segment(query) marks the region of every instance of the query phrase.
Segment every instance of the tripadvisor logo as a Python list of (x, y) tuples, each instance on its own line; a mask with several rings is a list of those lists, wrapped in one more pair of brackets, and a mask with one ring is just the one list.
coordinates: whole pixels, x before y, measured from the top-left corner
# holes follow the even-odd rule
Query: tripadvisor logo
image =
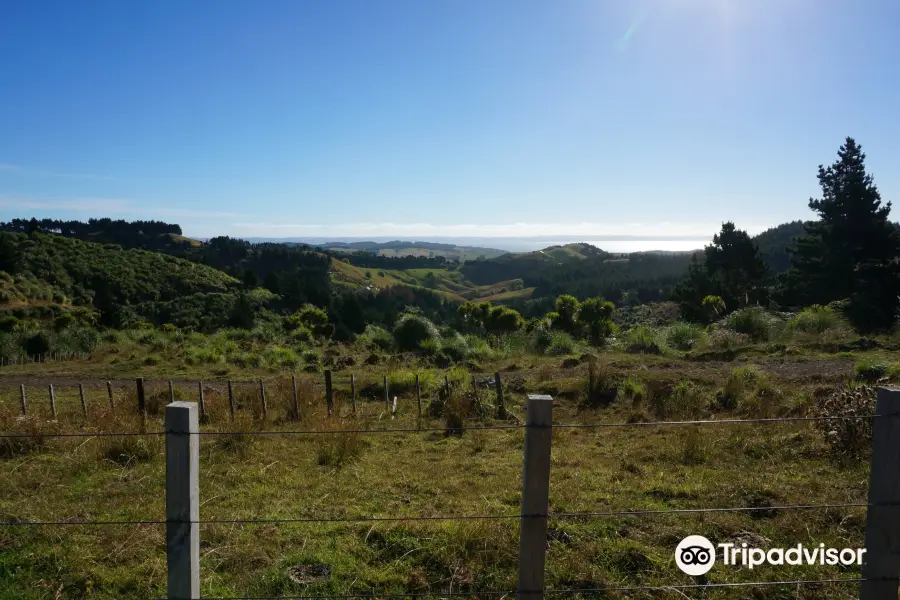
[(859, 548), (826, 548), (824, 542), (811, 548), (801, 544), (788, 548), (773, 548), (766, 550), (748, 546), (748, 544), (721, 543), (715, 546), (705, 536), (691, 535), (682, 540), (675, 549), (676, 564), (685, 573), (692, 576), (705, 575), (714, 565), (718, 547), (723, 565), (745, 566), (750, 569), (763, 565), (841, 565), (845, 566), (862, 565), (865, 549)]

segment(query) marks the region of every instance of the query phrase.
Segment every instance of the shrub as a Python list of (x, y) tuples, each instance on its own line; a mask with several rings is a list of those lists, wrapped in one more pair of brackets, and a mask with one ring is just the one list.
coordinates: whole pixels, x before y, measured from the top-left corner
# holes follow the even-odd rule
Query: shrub
[(751, 307), (736, 311), (728, 316), (726, 320), (726, 327), (731, 330), (748, 336), (754, 341), (768, 341), (772, 325), (772, 320), (760, 307)]
[(529, 337), (524, 331), (519, 331), (503, 336), (499, 341), (498, 347), (506, 357), (516, 357), (521, 356), (527, 353), (529, 349)]
[(593, 409), (610, 405), (616, 398), (618, 390), (606, 365), (601, 363), (599, 364), (592, 359), (589, 363), (589, 372), (585, 394), (581, 402), (581, 408)]
[(399, 349), (403, 351), (419, 351), (423, 342), (428, 339), (439, 341), (440, 337), (438, 330), (432, 322), (423, 316), (411, 313), (407, 313), (400, 317), (394, 327), (393, 334), (394, 341)]
[(273, 346), (268, 349), (266, 355), (266, 360), (269, 364), (287, 368), (296, 368), (302, 363), (301, 359), (292, 349), (281, 346)]
[(576, 353), (578, 349), (578, 345), (571, 335), (562, 331), (553, 331), (551, 334), (551, 341), (549, 345), (546, 349), (546, 353), (554, 356), (567, 355)]
[(695, 324), (685, 323), (677, 323), (669, 328), (666, 334), (666, 344), (672, 348), (680, 350), (690, 350), (703, 341), (705, 335), (703, 327)]
[(758, 368), (754, 365), (748, 365), (746, 366), (733, 369), (726, 380), (722, 390), (717, 393), (717, 400), (720, 407), (729, 410), (734, 409), (743, 402), (745, 393), (754, 385), (758, 374)]
[(553, 341), (553, 336), (551, 331), (542, 327), (534, 330), (531, 336), (531, 345), (534, 351), (539, 354), (545, 353)]
[(875, 382), (885, 377), (888, 373), (890, 367), (888, 364), (880, 362), (867, 358), (863, 358), (857, 361), (855, 369), (856, 371), (856, 378), (860, 381), (870, 382)]
[(831, 330), (846, 329), (847, 325), (843, 317), (830, 307), (818, 305), (814, 305), (804, 309), (790, 320), (788, 324), (788, 329), (790, 333), (799, 332), (810, 334), (821, 334)]
[(10, 315), (0, 317), (0, 332), (13, 332), (19, 329), (20, 325), (19, 319)]
[(753, 383), (753, 388), (750, 394), (746, 395), (742, 406), (741, 407), (742, 411), (752, 417), (759, 418), (771, 418), (775, 417), (782, 400), (783, 396), (781, 389), (777, 386), (770, 376), (763, 373), (757, 373)]
[(53, 327), (56, 331), (60, 331), (72, 326), (77, 322), (76, 318), (72, 314), (67, 312), (60, 315), (54, 319)]
[(876, 404), (876, 392), (874, 388), (866, 385), (858, 385), (851, 388), (845, 387), (819, 401), (813, 409), (814, 416), (827, 417), (827, 420), (816, 421), (816, 427), (820, 431), (832, 457), (839, 460), (867, 460), (871, 453), (873, 424), (873, 418), (859, 418), (875, 414)]
[(647, 397), (647, 388), (642, 382), (638, 381), (631, 377), (627, 377), (620, 385), (618, 389), (624, 399), (631, 401), (633, 406), (639, 406), (642, 401)]
[(440, 355), (451, 362), (456, 362), (464, 360), (470, 356), (470, 350), (467, 341), (463, 336), (456, 333), (454, 337), (444, 339), (441, 346)]
[(724, 350), (731, 351), (751, 343), (749, 336), (728, 329), (720, 328), (716, 328), (707, 334), (706, 343), (709, 348), (716, 350)]
[(224, 357), (216, 348), (200, 348), (198, 349), (190, 349), (186, 350), (184, 359), (186, 363), (190, 365), (211, 364), (222, 362), (224, 361)]
[(630, 353), (660, 354), (661, 350), (656, 342), (656, 334), (652, 329), (646, 326), (640, 326), (628, 331), (626, 351)]
[(704, 463), (706, 459), (707, 447), (699, 427), (692, 427), (684, 436), (682, 445), (681, 462), (686, 465), (692, 466)]
[(695, 386), (688, 381), (679, 381), (674, 387), (670, 396), (664, 406), (664, 414), (660, 416), (669, 416), (681, 419), (697, 419), (702, 415), (703, 409), (703, 402)]
[(261, 356), (255, 353), (247, 352), (237, 352), (227, 358), (228, 362), (244, 368), (251, 368), (249, 367), (257, 368), (262, 366), (264, 361)]
[(724, 301), (720, 296), (712, 295), (708, 295), (701, 301), (701, 309), (708, 321), (716, 320), (717, 317), (725, 312), (726, 308)]
[(364, 346), (371, 348), (378, 348), (382, 350), (389, 350), (393, 344), (393, 339), (390, 333), (382, 328), (371, 324), (366, 326), (364, 332), (359, 338)]
[(292, 330), (290, 336), (292, 339), (298, 342), (311, 342), (314, 338), (313, 333), (309, 329), (304, 326), (300, 325)]

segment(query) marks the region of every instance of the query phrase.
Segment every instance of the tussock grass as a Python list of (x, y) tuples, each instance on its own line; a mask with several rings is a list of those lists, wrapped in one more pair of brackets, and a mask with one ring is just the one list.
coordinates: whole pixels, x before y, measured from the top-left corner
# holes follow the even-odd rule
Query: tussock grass
[[(372, 403), (359, 395), (357, 416), (350, 415), (346, 379), (335, 377), (336, 414), (326, 415), (322, 379), (298, 373), (299, 423), (293, 413), (289, 376), (266, 379), (269, 418), (261, 419), (257, 382), (235, 384), (238, 414), (232, 424), (223, 381), (209, 381), (204, 393), (210, 418), (203, 431), (245, 431), (240, 435), (200, 436), (201, 518), (295, 518), (519, 513), (523, 430), (464, 431), (474, 421), (493, 422), (493, 415), (473, 413), (448, 425), (441, 411), (425, 417), (424, 427), (464, 429), (462, 437), (438, 432), (407, 434), (252, 435), (253, 431), (340, 428), (416, 428), (415, 410), (402, 410), (392, 421), (379, 394)], [(839, 464), (832, 459), (824, 435), (807, 422), (770, 425), (685, 426), (554, 430), (551, 475), (551, 509), (557, 512), (745, 506), (866, 502), (867, 465), (858, 459)], [(516, 519), (502, 521), (383, 523), (316, 523), (202, 526), (201, 591), (204, 596), (261, 596), (371, 593), (376, 594), (515, 589), (518, 546)], [(773, 389), (782, 394), (770, 407), (773, 412), (809, 410), (820, 389), (836, 385), (836, 380), (809, 382), (760, 362), (762, 368), (731, 371), (670, 356), (627, 355), (610, 351), (595, 362), (562, 372), (559, 358), (515, 361), (534, 375), (522, 378), (504, 372), (507, 406), (514, 418), (523, 419), (524, 394), (553, 386), (555, 423), (619, 423), (632, 420), (735, 417), (767, 413), (761, 403)], [(758, 519), (742, 512), (553, 520), (548, 542), (547, 586), (563, 588), (692, 583), (672, 563), (672, 549), (689, 532), (720, 542), (757, 534), (782, 547), (807, 538), (838, 547), (862, 544), (865, 509), (849, 508), (824, 511), (774, 511)], [(144, 520), (165, 515), (165, 464), (162, 444), (147, 460), (112, 461), (104, 456), (102, 438), (46, 438), (32, 449), (1, 459), (0, 511), (5, 519)], [(22, 565), (0, 576), (0, 597), (38, 599), (61, 588), (60, 596), (113, 600), (165, 595), (164, 527), (9, 528), (0, 535), (3, 564)], [(17, 422), (18, 390), (0, 391), (0, 430), (79, 431), (130, 431), (141, 427), (127, 383), (116, 389), (116, 411), (110, 414), (104, 386), (91, 389), (90, 417), (84, 422), (73, 399), (60, 400), (61, 422), (50, 424), (43, 396), (30, 395), (34, 423)], [(781, 568), (772, 578), (799, 579), (850, 577), (857, 573), (818, 566)], [(646, 389), (645, 407), (597, 399), (629, 381)], [(426, 366), (403, 362), (358, 370), (358, 389), (392, 371), (414, 373)], [(717, 582), (758, 580), (758, 573), (717, 568)], [(453, 392), (462, 395), (472, 390), (467, 370), (450, 372)], [(732, 600), (746, 597), (746, 587), (715, 590), (714, 597)], [(838, 585), (827, 589), (828, 598), (850, 600), (856, 590)], [(726, 388), (737, 399), (730, 409), (711, 400)], [(822, 588), (797, 587), (790, 593), (805, 598), (822, 597)], [(146, 417), (147, 432), (162, 429), (162, 413)], [(197, 400), (197, 384), (176, 387), (186, 400)], [(432, 401), (444, 386), (440, 371), (426, 401)], [(397, 393), (401, 407), (415, 406), (412, 393)], [(490, 403), (494, 391), (478, 388), (479, 397)], [(166, 392), (165, 381), (147, 386)], [(298, 584), (289, 574), (306, 574)], [(593, 391), (586, 390), (593, 367)]]

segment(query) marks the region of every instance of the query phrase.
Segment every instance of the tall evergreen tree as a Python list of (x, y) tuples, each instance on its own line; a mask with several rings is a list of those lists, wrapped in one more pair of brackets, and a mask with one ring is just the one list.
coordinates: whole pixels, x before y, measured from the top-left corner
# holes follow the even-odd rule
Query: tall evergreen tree
[(688, 320), (703, 321), (709, 318), (701, 304), (704, 298), (711, 295), (722, 297), (727, 310), (731, 311), (748, 304), (767, 301), (766, 281), (768, 269), (755, 243), (745, 231), (737, 229), (733, 222), (726, 222), (714, 237), (711, 245), (705, 247), (702, 263), (695, 254), (689, 267), (687, 279), (679, 283), (674, 290), (672, 296), (680, 305), (683, 316)]
[(793, 265), (785, 280), (782, 296), (789, 303), (798, 305), (825, 304), (834, 301), (849, 300), (848, 315), (859, 328), (866, 330), (888, 327), (895, 320), (900, 289), (896, 259), (900, 256), (900, 239), (894, 226), (888, 220), (892, 203), (882, 204), (881, 197), (871, 175), (866, 172), (864, 151), (853, 138), (848, 137), (838, 152), (838, 159), (830, 166), (819, 165), (818, 178), (822, 191), (821, 198), (809, 200), (809, 208), (818, 214), (819, 220), (805, 223), (805, 235), (797, 238), (795, 247), (791, 251)]

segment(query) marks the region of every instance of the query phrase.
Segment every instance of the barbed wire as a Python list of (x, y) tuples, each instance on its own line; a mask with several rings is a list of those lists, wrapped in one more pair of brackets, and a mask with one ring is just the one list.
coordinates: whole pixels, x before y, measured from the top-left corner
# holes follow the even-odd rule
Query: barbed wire
[(285, 523), (289, 524), (308, 523), (358, 523), (383, 522), (440, 521), (495, 520), (533, 519), (545, 518), (550, 519), (573, 519), (593, 517), (639, 516), (673, 514), (689, 514), (794, 510), (823, 510), (839, 508), (897, 507), (899, 503), (836, 503), (834, 504), (761, 506), (757, 507), (723, 507), (672, 509), (627, 509), (615, 511), (558, 512), (526, 514), (409, 516), (375, 517), (307, 517), (276, 519), (272, 518), (250, 519), (153, 520), (127, 521), (14, 521), (0, 522), (0, 526), (57, 526), (157, 525), (170, 523), (212, 525), (256, 525)]

